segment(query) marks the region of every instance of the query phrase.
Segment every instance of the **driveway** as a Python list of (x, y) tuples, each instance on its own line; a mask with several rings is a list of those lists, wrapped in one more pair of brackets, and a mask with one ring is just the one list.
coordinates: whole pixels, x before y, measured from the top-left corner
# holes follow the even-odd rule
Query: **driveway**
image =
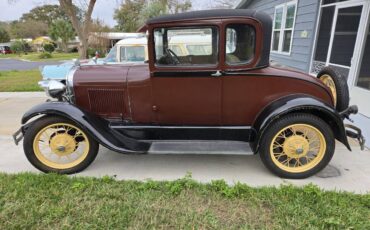
[[(281, 179), (271, 174), (262, 164), (258, 155), (249, 156), (239, 155), (124, 155), (116, 153), (101, 147), (97, 158), (94, 163), (78, 176), (95, 176), (100, 177), (105, 175), (114, 176), (118, 179), (144, 180), (148, 179), (161, 180), (172, 180), (184, 177), (187, 172), (191, 172), (194, 179), (201, 182), (209, 182), (216, 179), (223, 179), (229, 183), (241, 182), (253, 186), (277, 186), (284, 184), (305, 185), (311, 183), (315, 184), (326, 190), (340, 190), (361, 193), (370, 192), (370, 151), (360, 151), (358, 146), (353, 143), (354, 151), (350, 152), (341, 144), (337, 142), (336, 152), (329, 166), (316, 176), (302, 180), (289, 180)], [(20, 125), (20, 118), (24, 112), (35, 104), (43, 102), (46, 98), (43, 93), (0, 93), (0, 152), (1, 156), (0, 171), (11, 173), (30, 171), (38, 172), (27, 160), (23, 153), (22, 144), (15, 146), (10, 136)]]
[(12, 59), (5, 59), (1, 58), (0, 61), (0, 71), (15, 70), (26, 70), (37, 69), (41, 66), (50, 65), (59, 64), (62, 62), (47, 61), (49, 62), (34, 62), (22, 60)]

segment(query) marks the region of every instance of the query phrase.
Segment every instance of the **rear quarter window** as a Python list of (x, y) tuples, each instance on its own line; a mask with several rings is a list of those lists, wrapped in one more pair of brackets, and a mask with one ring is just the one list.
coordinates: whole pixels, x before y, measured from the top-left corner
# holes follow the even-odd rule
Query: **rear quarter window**
[(250, 25), (244, 24), (229, 24), (226, 29), (226, 64), (231, 65), (246, 64), (252, 61), (255, 55), (256, 32), (254, 27)]

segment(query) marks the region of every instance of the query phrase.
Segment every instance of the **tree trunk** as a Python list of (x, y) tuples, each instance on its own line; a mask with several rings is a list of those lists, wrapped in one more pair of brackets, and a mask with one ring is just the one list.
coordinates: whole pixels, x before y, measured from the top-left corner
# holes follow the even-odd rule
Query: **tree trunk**
[(59, 0), (60, 5), (70, 18), (72, 23), (72, 25), (75, 30), (80, 41), (79, 50), (79, 54), (81, 59), (86, 59), (87, 57), (88, 41), (89, 32), (91, 21), (91, 17), (96, 1), (97, 0), (90, 0), (86, 11), (84, 15), (84, 20), (85, 21), (81, 22), (78, 20), (77, 13), (72, 2), (72, 0)]
[(80, 42), (79, 50), (79, 54), (81, 59), (87, 59), (88, 57), (88, 52), (87, 54), (88, 47), (88, 43), (87, 39), (82, 39)]
[(68, 41), (62, 40), (61, 44), (63, 52), (67, 53), (68, 51)]

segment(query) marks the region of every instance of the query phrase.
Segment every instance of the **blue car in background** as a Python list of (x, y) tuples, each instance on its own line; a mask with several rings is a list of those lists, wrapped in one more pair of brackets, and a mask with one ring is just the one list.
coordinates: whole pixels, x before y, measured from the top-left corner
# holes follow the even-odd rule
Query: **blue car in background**
[(38, 83), (41, 87), (45, 88), (50, 80), (54, 80), (59, 81), (65, 83), (66, 78), (71, 69), (77, 64), (80, 65), (95, 65), (112, 64), (131, 63), (135, 62), (142, 63), (148, 59), (147, 42), (145, 35), (135, 38), (129, 38), (121, 40), (113, 47), (105, 58), (94, 58), (86, 62), (81, 62), (74, 60), (68, 61), (61, 64), (55, 65), (47, 65), (40, 69), (42, 76), (42, 81)]
[(74, 60), (57, 65), (48, 65), (40, 68), (43, 80), (56, 80), (61, 81), (65, 80), (67, 75), (70, 70), (75, 64)]

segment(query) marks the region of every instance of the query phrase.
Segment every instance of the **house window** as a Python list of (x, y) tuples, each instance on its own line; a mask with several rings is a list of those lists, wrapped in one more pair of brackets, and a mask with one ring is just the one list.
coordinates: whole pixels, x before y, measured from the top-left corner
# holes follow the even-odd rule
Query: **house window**
[(275, 7), (275, 12), (273, 30), (272, 47), (272, 51), (285, 54), (290, 54), (291, 49), (294, 30), (295, 21), (297, 5), (297, 1), (292, 1), (279, 5)]

